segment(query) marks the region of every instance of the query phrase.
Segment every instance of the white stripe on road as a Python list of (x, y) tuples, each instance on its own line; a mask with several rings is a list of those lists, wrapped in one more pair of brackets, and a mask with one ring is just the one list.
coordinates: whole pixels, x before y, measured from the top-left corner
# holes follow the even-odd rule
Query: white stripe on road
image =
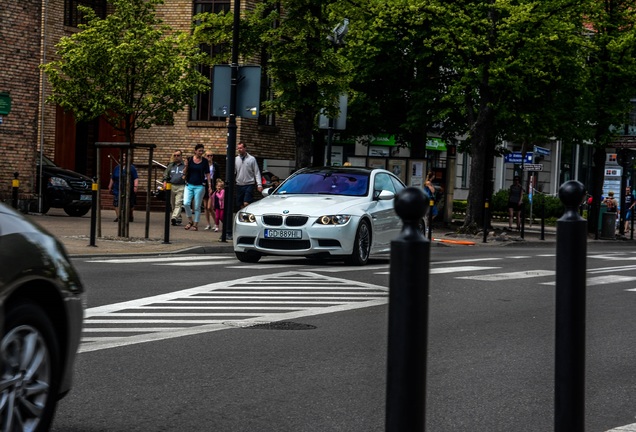
[[(636, 280), (636, 277), (631, 276), (613, 275), (606, 276), (600, 276), (588, 278), (586, 280), (586, 286), (606, 285), (606, 284), (610, 285), (614, 283), (630, 282)], [(549, 282), (541, 283), (544, 285), (555, 285), (556, 283), (554, 280), (553, 282)]]
[(636, 423), (628, 425), (627, 425), (616, 428), (606, 431), (607, 432), (636, 432)]
[(503, 273), (484, 275), (467, 276), (457, 277), (457, 279), (477, 280), (484, 281), (497, 281), (510, 280), (530, 278), (540, 277), (551, 276), (555, 274), (555, 272), (550, 270), (530, 270), (526, 271)]
[[(500, 267), (473, 266), (461, 266), (459, 267), (435, 268), (429, 270), (429, 274), (441, 274), (462, 272), (488, 270), (502, 268)], [(390, 274), (390, 272), (377, 272), (374, 274)]]
[(430, 264), (432, 265), (447, 264), (456, 264), (469, 262), (492, 261), (498, 260), (502, 260), (502, 258), (488, 257), (490, 258), (484, 258), (466, 259), (456, 260), (431, 262)]

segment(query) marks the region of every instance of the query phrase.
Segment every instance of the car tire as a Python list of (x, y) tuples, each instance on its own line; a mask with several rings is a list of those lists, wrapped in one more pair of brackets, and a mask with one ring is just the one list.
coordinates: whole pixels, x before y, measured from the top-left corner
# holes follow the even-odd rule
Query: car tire
[(243, 252), (235, 252), (235, 254), (237, 258), (240, 262), (249, 263), (258, 263), (261, 257), (261, 255), (255, 253)]
[(368, 261), (371, 248), (371, 232), (369, 224), (365, 219), (359, 225), (356, 233), (352, 255), (346, 260), (348, 264), (358, 266), (364, 266)]
[(90, 211), (91, 207), (72, 207), (68, 206), (63, 208), (66, 214), (72, 217), (81, 217), (85, 215)]
[(4, 359), (1, 368), (0, 385), (0, 430), (32, 430), (37, 432), (48, 431), (53, 418), (58, 398), (60, 371), (59, 363), (60, 355), (59, 345), (53, 330), (53, 324), (41, 307), (29, 302), (20, 302), (9, 308), (6, 315), (4, 332), (0, 341), (0, 358)]

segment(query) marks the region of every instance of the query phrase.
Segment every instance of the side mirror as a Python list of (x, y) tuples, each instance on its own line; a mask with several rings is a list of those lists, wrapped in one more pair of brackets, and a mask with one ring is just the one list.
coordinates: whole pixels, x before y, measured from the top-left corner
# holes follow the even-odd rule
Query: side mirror
[(395, 198), (395, 194), (392, 192), (387, 190), (383, 190), (377, 195), (377, 199), (380, 200), (390, 200)]

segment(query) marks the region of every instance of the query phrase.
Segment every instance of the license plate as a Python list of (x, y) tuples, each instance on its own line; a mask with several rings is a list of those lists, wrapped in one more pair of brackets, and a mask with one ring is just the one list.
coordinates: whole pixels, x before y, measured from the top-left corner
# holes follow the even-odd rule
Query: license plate
[(265, 238), (289, 239), (301, 239), (302, 235), (301, 230), (296, 230), (274, 229), (265, 229), (264, 234)]
[(92, 199), (92, 195), (80, 195), (80, 201), (91, 201)]

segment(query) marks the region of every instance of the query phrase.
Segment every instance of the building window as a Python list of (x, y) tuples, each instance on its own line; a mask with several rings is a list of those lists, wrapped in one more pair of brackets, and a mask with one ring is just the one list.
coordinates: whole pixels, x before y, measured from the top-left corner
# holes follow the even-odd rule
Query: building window
[(85, 24), (86, 22), (81, 12), (77, 8), (78, 5), (84, 6), (92, 8), (98, 17), (104, 19), (106, 16), (106, 0), (65, 0), (64, 5), (64, 25), (71, 27), (78, 27), (79, 24)]
[[(190, 112), (190, 120), (195, 121), (222, 121), (226, 118), (212, 115), (212, 99), (213, 77), (213, 68), (206, 65), (201, 65), (198, 69), (201, 74), (207, 77), (210, 81), (210, 87), (207, 91), (199, 93), (195, 96)], [(193, 5), (193, 11), (194, 15), (201, 13), (218, 13), (230, 11), (230, 1), (226, 0), (194, 0)], [(205, 45), (200, 48), (210, 56), (213, 56), (221, 51), (225, 47), (219, 46), (213, 46)]]

